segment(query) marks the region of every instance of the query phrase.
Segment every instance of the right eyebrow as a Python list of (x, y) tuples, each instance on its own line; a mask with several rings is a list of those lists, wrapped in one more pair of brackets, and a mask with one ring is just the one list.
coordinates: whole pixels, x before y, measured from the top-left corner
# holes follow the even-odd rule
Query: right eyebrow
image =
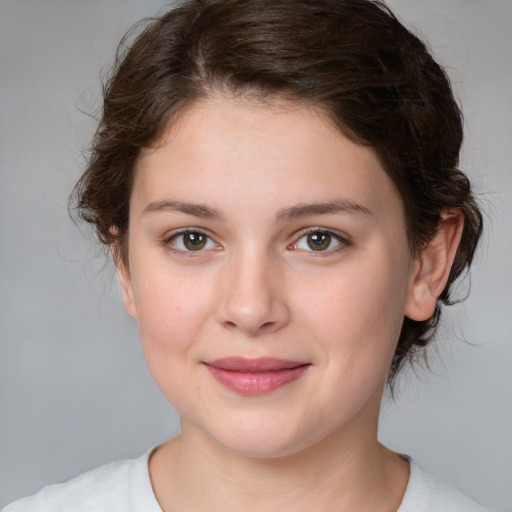
[(152, 212), (159, 211), (164, 211), (184, 213), (190, 215), (201, 218), (222, 218), (223, 216), (220, 212), (205, 205), (193, 203), (167, 200), (157, 201), (149, 203), (143, 210), (142, 215)]
[(277, 215), (278, 221), (285, 220), (295, 220), (304, 217), (315, 215), (325, 215), (343, 213), (361, 213), (367, 215), (374, 215), (366, 206), (357, 203), (350, 200), (341, 198), (336, 200), (319, 203), (303, 203), (279, 211)]

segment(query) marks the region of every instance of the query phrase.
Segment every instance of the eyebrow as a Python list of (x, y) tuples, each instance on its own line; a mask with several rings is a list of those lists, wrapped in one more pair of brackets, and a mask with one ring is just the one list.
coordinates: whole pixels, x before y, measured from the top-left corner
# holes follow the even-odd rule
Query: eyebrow
[(361, 213), (367, 215), (374, 215), (368, 208), (363, 205), (359, 204), (347, 199), (335, 199), (337, 200), (319, 203), (305, 203), (281, 210), (277, 214), (278, 221), (288, 220), (294, 220), (313, 215), (319, 215), (343, 213)]
[[(347, 199), (338, 199), (336, 200), (319, 203), (303, 203), (287, 208), (278, 211), (276, 217), (278, 221), (294, 220), (313, 215), (321, 215), (343, 213), (360, 213), (368, 215), (374, 215), (367, 207)], [(152, 202), (145, 207), (142, 213), (144, 215), (151, 212), (160, 211), (179, 212), (201, 218), (216, 219), (220, 219), (224, 217), (220, 212), (203, 204), (166, 200)]]
[(143, 210), (142, 215), (152, 212), (161, 211), (178, 212), (202, 218), (222, 218), (223, 216), (220, 212), (203, 204), (199, 204), (177, 201), (163, 200), (165, 201), (156, 201), (149, 204)]

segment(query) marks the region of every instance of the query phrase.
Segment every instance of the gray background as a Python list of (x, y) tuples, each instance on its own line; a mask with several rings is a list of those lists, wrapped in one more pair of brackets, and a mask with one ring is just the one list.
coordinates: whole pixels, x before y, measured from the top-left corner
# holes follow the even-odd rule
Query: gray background
[[(0, 505), (114, 459), (135, 456), (177, 432), (178, 418), (156, 389), (145, 367), (138, 346), (136, 325), (124, 314), (115, 282), (86, 229), (78, 230), (67, 217), (66, 198), (84, 163), (83, 154), (95, 122), (80, 111), (94, 112), (99, 106), (99, 70), (111, 60), (119, 38), (136, 20), (162, 10), (167, 3), (157, 0), (0, 0), (0, 78), (1, 82), (0, 187)], [(457, 485), (474, 498), (499, 511), (512, 511), (512, 345), (509, 338), (512, 331), (512, 180), (510, 151), (512, 124), (512, 2), (508, 0), (390, 0), (397, 13), (427, 36), (436, 55), (447, 66), (465, 110), (467, 130), (462, 166), (471, 175), (491, 218), (484, 238), (488, 248), (480, 252), (473, 273), (470, 300), (447, 315), (432, 366), (434, 373), (405, 374), (400, 381), (397, 400), (384, 404), (380, 438), (396, 450), (413, 455), (422, 466)]]

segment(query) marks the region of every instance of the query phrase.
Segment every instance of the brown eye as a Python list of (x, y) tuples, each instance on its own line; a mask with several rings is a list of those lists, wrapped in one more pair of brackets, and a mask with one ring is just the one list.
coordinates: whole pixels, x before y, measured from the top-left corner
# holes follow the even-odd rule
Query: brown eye
[(351, 242), (346, 238), (328, 230), (316, 229), (312, 228), (301, 236), (289, 249), (308, 252), (325, 253), (325, 255), (331, 254), (351, 245)]
[(322, 251), (326, 249), (330, 246), (332, 237), (329, 233), (323, 232), (316, 232), (307, 234), (307, 243), (308, 247), (314, 251)]
[(186, 249), (192, 251), (197, 251), (203, 249), (206, 245), (207, 237), (201, 233), (193, 232), (183, 233), (183, 243)]
[(184, 231), (177, 233), (170, 238), (166, 243), (169, 249), (176, 252), (198, 252), (204, 250), (214, 249), (218, 247), (212, 239), (207, 235), (199, 231), (191, 231)]

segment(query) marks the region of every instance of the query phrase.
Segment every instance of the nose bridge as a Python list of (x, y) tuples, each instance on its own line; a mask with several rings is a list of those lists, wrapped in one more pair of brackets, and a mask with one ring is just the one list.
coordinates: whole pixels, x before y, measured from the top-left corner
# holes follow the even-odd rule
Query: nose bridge
[(223, 295), (220, 307), (220, 320), (226, 327), (239, 330), (250, 335), (272, 332), (287, 324), (289, 313), (284, 297), (283, 291), (279, 286), (279, 282), (282, 281), (281, 268), (277, 257), (261, 247), (247, 247), (232, 253), (228, 264), (225, 269)]

